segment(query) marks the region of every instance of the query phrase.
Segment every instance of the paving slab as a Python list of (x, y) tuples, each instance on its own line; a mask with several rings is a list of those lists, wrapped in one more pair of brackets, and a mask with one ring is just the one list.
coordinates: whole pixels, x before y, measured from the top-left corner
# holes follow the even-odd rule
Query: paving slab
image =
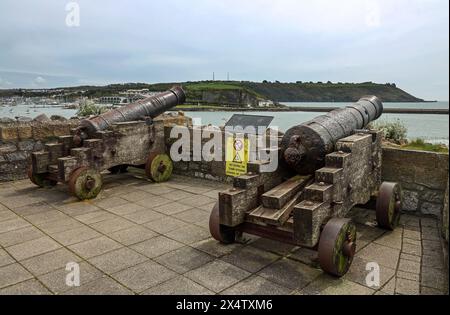
[(279, 259), (280, 259), (280, 256), (251, 246), (246, 246), (220, 258), (224, 261), (234, 265), (240, 268), (249, 272), (254, 273), (259, 271), (265, 267)]
[(185, 276), (194, 281), (200, 284), (213, 292), (218, 293), (228, 288), (251, 275), (250, 273), (228, 263), (218, 260), (216, 260), (203, 266), (193, 270), (186, 273)]
[(130, 290), (112, 279), (108, 277), (103, 277), (99, 279), (72, 289), (64, 293), (66, 295), (133, 295), (134, 293)]
[(214, 258), (207, 254), (198, 250), (188, 246), (183, 247), (173, 251), (160, 256), (153, 259), (157, 262), (177, 272), (178, 273), (182, 274), (211, 262)]
[(187, 225), (187, 223), (185, 222), (172, 217), (167, 216), (160, 219), (146, 223), (144, 226), (156, 232), (161, 234), (170, 232), (179, 228)]
[(65, 268), (68, 263), (81, 261), (81, 258), (76, 255), (68, 250), (64, 248), (60, 248), (60, 249), (37, 256), (28, 259), (21, 262), (22, 265), (35, 275), (41, 275), (61, 268)]
[(32, 226), (28, 226), (23, 228), (3, 233), (0, 234), (0, 246), (7, 247), (25, 242), (45, 236), (45, 234), (37, 228)]
[(50, 295), (51, 293), (48, 289), (44, 287), (41, 283), (36, 280), (28, 280), (23, 282), (4, 288), (5, 289), (0, 289), (0, 295)]
[(17, 219), (20, 217), (12, 211), (9, 210), (5, 208), (5, 210), (1, 210), (0, 213), (0, 222), (8, 220)]
[(99, 269), (108, 274), (116, 273), (127, 268), (132, 267), (141, 263), (148, 260), (148, 258), (128, 248), (120, 248), (120, 249), (89, 259), (90, 263)]
[(74, 216), (75, 219), (85, 224), (91, 224), (117, 218), (118, 217), (114, 214), (104, 210), (99, 210), (101, 211), (97, 211), (79, 215)]
[(211, 295), (215, 293), (209, 290), (197, 283), (183, 276), (178, 276), (158, 285), (147, 290), (142, 293), (144, 295)]
[(14, 263), (15, 261), (5, 250), (1, 249), (0, 250), (0, 267)]
[(280, 255), (286, 255), (294, 252), (298, 247), (288, 244), (268, 239), (260, 238), (255, 241), (251, 243), (251, 246)]
[(38, 225), (42, 223), (46, 223), (65, 219), (69, 219), (70, 217), (58, 210), (50, 210), (48, 211), (42, 212), (25, 216), (24, 218), (29, 222), (35, 225)]
[(61, 247), (62, 246), (48, 236), (45, 236), (40, 238), (32, 240), (5, 248), (8, 253), (17, 260), (19, 261), (48, 252), (52, 251)]
[(16, 217), (14, 218), (9, 220), (5, 220), (1, 222), (0, 223), (0, 234), (19, 229), (30, 226), (32, 225), (20, 217)]
[(410, 280), (400, 278), (396, 278), (396, 287), (395, 292), (396, 294), (405, 295), (418, 295), (420, 292), (420, 284), (418, 281)]
[(57, 241), (62, 244), (66, 246), (78, 243), (95, 238), (102, 236), (100, 233), (91, 228), (86, 226), (81, 226), (83, 227), (68, 230), (63, 232), (53, 234), (52, 237)]
[(116, 241), (126, 246), (129, 246), (134, 244), (139, 243), (159, 235), (158, 233), (154, 232), (149, 229), (142, 226), (133, 226), (133, 227), (111, 233), (109, 236)]
[(359, 257), (355, 257), (349, 270), (347, 274), (343, 278), (367, 287), (371, 289), (377, 290), (384, 286), (388, 281), (394, 277), (396, 273), (396, 269), (387, 267), (379, 264), (379, 285), (377, 286), (370, 283), (368, 284), (366, 279), (371, 271), (375, 271), (371, 265), (368, 265), (374, 261), (365, 260)]
[(384, 266), (392, 269), (396, 269), (399, 260), (400, 250), (395, 249), (390, 247), (380, 245), (375, 243), (371, 243), (363, 249), (356, 254), (356, 256), (364, 260), (371, 262), (375, 262), (382, 266)]
[(112, 277), (122, 284), (129, 288), (135, 292), (139, 293), (170, 279), (176, 277), (178, 274), (161, 265), (151, 261), (148, 261), (126, 269), (120, 272), (113, 274)]
[(16, 284), (29, 279), (33, 278), (32, 274), (30, 273), (20, 265), (17, 263), (13, 263), (15, 264), (10, 264), (6, 266), (0, 267), (0, 288), (4, 288), (8, 286)]
[(279, 260), (263, 269), (257, 274), (280, 285), (294, 290), (297, 289), (299, 290), (305, 287), (323, 272), (318, 269), (307, 266), (291, 259), (284, 258)]
[(172, 231), (163, 234), (170, 238), (178, 241), (187, 245), (195, 243), (199, 241), (204, 240), (210, 238), (211, 234), (207, 229), (194, 225), (188, 225)]
[(258, 295), (262, 296), (279, 295), (289, 295), (292, 291), (291, 289), (283, 287), (262, 277), (258, 276), (252, 276), (244, 280), (221, 292), (221, 294), (226, 295)]
[(115, 241), (105, 236), (100, 237), (96, 238), (69, 246), (69, 248), (83, 258), (87, 259), (96, 256), (109, 252), (122, 247), (122, 245)]
[(124, 215), (124, 218), (138, 224), (143, 224), (165, 218), (165, 215), (164, 215), (159, 212), (139, 206), (144, 210), (134, 212)]
[(243, 245), (236, 243), (228, 245), (226, 245), (222, 244), (215, 240), (211, 238), (192, 244), (191, 246), (208, 254), (217, 258), (221, 257), (234, 251), (242, 247), (243, 247)]
[(131, 246), (131, 248), (140, 253), (150, 258), (154, 258), (175, 250), (184, 246), (182, 243), (176, 241), (171, 239), (164, 236), (158, 236), (148, 240)]
[(45, 222), (37, 225), (38, 228), (44, 232), (51, 235), (58, 233), (63, 232), (74, 229), (84, 227), (85, 225), (77, 220), (72, 218), (65, 218), (67, 219), (57, 220), (58, 221)]
[[(66, 279), (70, 271), (67, 271), (65, 267), (57, 270), (50, 272), (46, 274), (37, 276), (40, 282), (41, 282), (55, 294), (60, 294), (70, 290), (75, 288), (74, 287), (68, 286), (66, 282)], [(80, 271), (80, 285), (85, 285), (93, 281), (106, 276), (101, 271), (89, 264), (85, 262), (81, 262), (79, 265)]]
[(442, 291), (448, 290), (448, 276), (443, 269), (439, 269), (427, 267), (422, 267), (422, 272), (421, 285), (427, 287), (435, 289)]
[(380, 237), (374, 240), (376, 241), (373, 241), (377, 244), (389, 247), (396, 249), (401, 250), (402, 246), (402, 230), (400, 229), (395, 229), (397, 230), (387, 232)]

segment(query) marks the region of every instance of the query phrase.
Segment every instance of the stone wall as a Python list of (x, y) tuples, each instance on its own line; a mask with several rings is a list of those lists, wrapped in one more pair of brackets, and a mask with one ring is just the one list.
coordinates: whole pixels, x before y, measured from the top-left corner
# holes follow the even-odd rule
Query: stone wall
[(428, 215), (432, 215), (441, 219), (443, 214), (445, 196), (448, 185), (448, 168), (449, 158), (448, 154), (443, 154), (430, 152), (403, 150), (388, 148), (383, 148), (383, 167), (382, 172), (383, 180), (388, 181), (395, 181), (401, 183), (404, 193), (404, 211)]
[(0, 123), (0, 182), (26, 178), (29, 161), (30, 153), (34, 151), (42, 150), (45, 143), (57, 142), (57, 137), (70, 134), (70, 129), (77, 126), (79, 120), (57, 121), (49, 121), (40, 121), (22, 122)]
[(446, 241), (448, 242), (449, 240), (449, 184), (447, 181), (447, 187), (444, 199), (444, 206), (442, 220), (442, 227), (443, 235)]

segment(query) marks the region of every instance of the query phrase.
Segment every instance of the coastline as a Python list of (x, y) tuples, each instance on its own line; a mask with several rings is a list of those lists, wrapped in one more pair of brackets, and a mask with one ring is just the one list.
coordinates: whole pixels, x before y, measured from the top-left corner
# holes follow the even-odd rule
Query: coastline
[[(338, 107), (271, 107), (270, 108), (264, 107), (253, 108), (239, 107), (204, 107), (200, 106), (196, 107), (192, 106), (193, 107), (177, 107), (174, 109), (189, 112), (194, 112), (198, 111), (207, 112), (329, 112), (333, 110), (340, 108)], [(410, 108), (384, 108), (384, 113), (399, 114), (426, 114), (449, 115), (449, 109), (436, 109)]]

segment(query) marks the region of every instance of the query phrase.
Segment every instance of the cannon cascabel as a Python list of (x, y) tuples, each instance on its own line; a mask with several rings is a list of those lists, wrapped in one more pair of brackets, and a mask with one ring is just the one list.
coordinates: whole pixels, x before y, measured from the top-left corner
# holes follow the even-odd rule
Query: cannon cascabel
[(346, 107), (334, 110), (325, 115), (319, 116), (309, 121), (293, 127), (286, 132), (281, 143), (281, 157), (288, 167), (294, 170), (299, 174), (303, 175), (312, 174), (318, 169), (323, 166), (326, 154), (333, 152), (336, 142), (345, 137), (352, 135), (355, 130), (363, 129), (371, 122), (377, 119), (382, 115), (383, 109), (383, 105), (379, 98), (375, 96), (364, 96), (357, 102)]

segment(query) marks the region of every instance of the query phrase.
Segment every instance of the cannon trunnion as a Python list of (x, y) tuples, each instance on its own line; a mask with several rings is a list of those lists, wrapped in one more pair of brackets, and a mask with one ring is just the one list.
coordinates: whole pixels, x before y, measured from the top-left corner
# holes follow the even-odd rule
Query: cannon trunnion
[(211, 213), (209, 226), (211, 234), (218, 241), (227, 244), (234, 242), (237, 235), (243, 232), (300, 246), (317, 250), (317, 260), (324, 271), (339, 277), (344, 275), (350, 267), (356, 250), (356, 226), (348, 216), (349, 211), (356, 205), (364, 205), (376, 197), (376, 216), (379, 227), (392, 230), (398, 225), (402, 204), (402, 195), (400, 186), (395, 183), (381, 183), (381, 173), (382, 153), (381, 144), (382, 136), (380, 132), (372, 130), (364, 130), (370, 122), (380, 117), (384, 108), (380, 100), (373, 96), (368, 96), (345, 108), (336, 110), (290, 129), (281, 140), (280, 152), (281, 162), (276, 172), (266, 173), (259, 170), (265, 162), (248, 164), (249, 173), (234, 179), (233, 188), (220, 193), (218, 201)]
[(166, 153), (164, 134), (164, 121), (157, 118), (161, 114), (185, 101), (185, 92), (179, 87), (175, 87), (168, 91), (139, 101), (92, 118), (81, 121), (78, 127), (72, 130), (72, 134), (58, 138), (58, 142), (46, 145), (45, 150), (32, 153), (28, 175), (32, 182), (41, 187), (55, 186), (58, 182), (67, 184), (71, 194), (82, 200), (95, 198), (101, 190), (103, 182), (101, 172), (107, 170), (114, 174), (123, 172), (130, 166), (145, 168), (146, 174), (152, 181), (160, 182), (168, 180), (171, 175), (173, 167), (172, 161)]

